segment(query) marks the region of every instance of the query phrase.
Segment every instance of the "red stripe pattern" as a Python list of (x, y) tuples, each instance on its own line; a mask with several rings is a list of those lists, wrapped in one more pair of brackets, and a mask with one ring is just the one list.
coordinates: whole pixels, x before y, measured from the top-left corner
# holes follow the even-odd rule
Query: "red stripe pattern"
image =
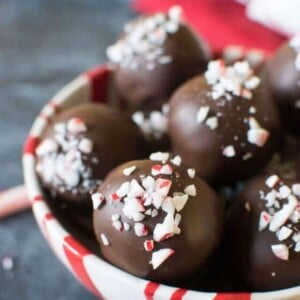
[(170, 300), (182, 300), (184, 295), (185, 295), (187, 291), (184, 289), (177, 289), (171, 296)]
[(73, 270), (77, 276), (78, 279), (92, 292), (100, 299), (105, 299), (95, 287), (90, 278), (86, 270), (83, 262), (84, 256), (91, 254), (90, 252), (71, 236), (67, 236), (64, 238), (64, 242), (63, 246), (64, 252)]
[(39, 143), (39, 138), (37, 137), (33, 137), (29, 136), (26, 141), (24, 146), (23, 153), (25, 154), (29, 154), (34, 155), (35, 153), (35, 151)]
[(251, 294), (249, 293), (235, 293), (237, 294), (229, 293), (219, 293), (212, 299), (215, 300), (251, 300)]
[(144, 291), (145, 299), (148, 300), (153, 300), (154, 298), (155, 293), (159, 287), (159, 284), (154, 282), (148, 282), (148, 283), (145, 288)]
[(86, 72), (85, 74), (90, 82), (91, 84), (91, 99), (89, 99), (93, 102), (102, 103), (106, 103), (107, 101), (106, 97), (107, 97), (108, 88), (109, 72), (108, 67), (104, 66), (97, 67), (92, 69)]

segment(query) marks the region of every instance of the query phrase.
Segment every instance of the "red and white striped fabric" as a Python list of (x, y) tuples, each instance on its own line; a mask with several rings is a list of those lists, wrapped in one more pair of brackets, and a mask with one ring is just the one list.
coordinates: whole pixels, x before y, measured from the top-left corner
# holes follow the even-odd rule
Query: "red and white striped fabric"
[(143, 299), (150, 300), (154, 299), (171, 300), (238, 300), (295, 299), (300, 299), (300, 287), (268, 293), (231, 293), (208, 293), (181, 289), (147, 281), (133, 276), (114, 267), (92, 253), (65, 230), (52, 213), (45, 200), (35, 172), (35, 150), (38, 144), (41, 134), (54, 115), (67, 108), (76, 104), (89, 101), (98, 102), (104, 102), (110, 93), (109, 72), (105, 66), (100, 66), (81, 75), (56, 94), (42, 110), (35, 120), (24, 147), (23, 164), (25, 182), (35, 218), (40, 228), (51, 247), (58, 257), (82, 284), (100, 299)]

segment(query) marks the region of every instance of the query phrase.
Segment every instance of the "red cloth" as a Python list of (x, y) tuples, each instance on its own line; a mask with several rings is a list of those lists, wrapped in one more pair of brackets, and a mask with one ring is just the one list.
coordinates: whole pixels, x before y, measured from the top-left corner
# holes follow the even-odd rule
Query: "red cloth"
[(183, 8), (186, 19), (210, 45), (213, 51), (220, 52), (225, 46), (232, 45), (240, 45), (247, 49), (254, 48), (261, 49), (269, 53), (276, 49), (286, 38), (248, 19), (245, 14), (245, 7), (231, 0), (143, 0), (133, 0), (133, 8), (139, 12), (149, 12), (166, 11), (170, 6), (179, 5)]

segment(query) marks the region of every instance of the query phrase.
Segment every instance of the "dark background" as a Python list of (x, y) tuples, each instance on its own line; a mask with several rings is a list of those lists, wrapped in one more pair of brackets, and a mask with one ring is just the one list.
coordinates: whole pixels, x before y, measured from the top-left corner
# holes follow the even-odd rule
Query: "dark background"
[[(0, 190), (22, 184), (21, 153), (24, 140), (35, 116), (45, 103), (63, 86), (83, 71), (95, 65), (105, 62), (105, 48), (112, 43), (121, 30), (124, 23), (133, 15), (128, 6), (129, 0), (23, 0), (0, 0), (0, 166)], [(40, 232), (30, 211), (0, 221), (0, 300), (31, 300), (96, 299), (78, 283), (53, 254)], [(12, 270), (5, 270), (2, 265), (2, 261), (5, 256), (12, 257), (14, 265)]]

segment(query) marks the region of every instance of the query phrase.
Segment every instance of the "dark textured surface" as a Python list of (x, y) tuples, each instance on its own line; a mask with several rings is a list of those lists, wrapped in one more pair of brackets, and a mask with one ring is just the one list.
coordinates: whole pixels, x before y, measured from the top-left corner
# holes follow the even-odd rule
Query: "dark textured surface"
[[(80, 73), (94, 65), (105, 62), (105, 47), (113, 42), (125, 21), (129, 19), (132, 14), (129, 10), (127, 0), (91, 0), (87, 1), (31, 0), (24, 1), (12, 0), (0, 0), (0, 135), (1, 139), (0, 156), (0, 190), (19, 184), (23, 182), (20, 160), (22, 144), (34, 117), (48, 99), (60, 88)], [(33, 219), (31, 212), (27, 212), (0, 221), (0, 262), (6, 256), (13, 257), (14, 265), (12, 271), (6, 271), (0, 264), (0, 300), (32, 300), (95, 299), (72, 276), (63, 266), (54, 255), (46, 243)]]

